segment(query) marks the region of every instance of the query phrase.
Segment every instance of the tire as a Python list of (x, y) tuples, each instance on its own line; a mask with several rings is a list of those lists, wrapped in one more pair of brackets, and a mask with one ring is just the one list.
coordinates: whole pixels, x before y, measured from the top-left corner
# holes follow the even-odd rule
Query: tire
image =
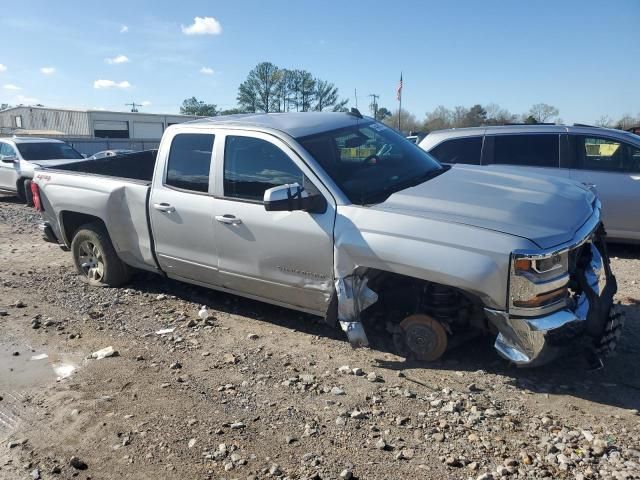
[(33, 199), (33, 195), (31, 189), (32, 180), (25, 180), (23, 184), (23, 188), (26, 206), (33, 207), (34, 205)]
[(131, 276), (129, 268), (118, 256), (104, 227), (98, 223), (88, 223), (80, 227), (75, 233), (71, 245), (72, 256), (77, 270), (83, 279), (92, 286), (109, 287), (117, 287), (127, 283)]
[(596, 353), (602, 358), (613, 356), (622, 332), (625, 321), (624, 313), (615, 305), (613, 305), (605, 329), (600, 339), (596, 342), (595, 349)]
[(25, 189), (25, 183), (26, 183), (24, 179), (20, 179), (17, 183), (16, 187), (16, 195), (19, 200), (23, 202), (26, 202)]

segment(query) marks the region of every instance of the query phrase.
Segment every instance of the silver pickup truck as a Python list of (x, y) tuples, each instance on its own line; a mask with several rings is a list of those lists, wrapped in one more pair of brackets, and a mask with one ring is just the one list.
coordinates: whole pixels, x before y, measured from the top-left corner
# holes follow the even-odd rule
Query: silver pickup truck
[(42, 213), (44, 238), (71, 250), (77, 270), (90, 284), (116, 286), (125, 283), (134, 268), (154, 272), (173, 278), (322, 316), (330, 325), (341, 326), (353, 346), (367, 345), (369, 328), (388, 332), (400, 354), (425, 361), (436, 360), (451, 345), (478, 333), (495, 335), (495, 347), (502, 356), (519, 365), (543, 364), (571, 346), (583, 345), (594, 363), (612, 349), (620, 332), (620, 320), (611, 310), (617, 283), (609, 267), (598, 198), (591, 190), (570, 180), (532, 175), (522, 176), (479, 168), (460, 169), (448, 168), (386, 126), (354, 111), (347, 113), (254, 114), (212, 118), (171, 126), (164, 134), (157, 154), (148, 152), (136, 158), (116, 157), (37, 171), (33, 188), (34, 202)]

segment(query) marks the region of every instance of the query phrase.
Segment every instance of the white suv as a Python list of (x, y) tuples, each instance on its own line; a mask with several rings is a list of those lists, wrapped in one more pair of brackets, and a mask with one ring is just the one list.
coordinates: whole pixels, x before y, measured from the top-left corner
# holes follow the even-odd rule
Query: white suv
[(34, 175), (34, 169), (38, 166), (53, 167), (73, 161), (85, 160), (83, 156), (67, 143), (59, 140), (44, 138), (16, 137), (8, 137), (0, 139), (0, 193), (7, 193), (14, 194), (22, 200), (29, 202), (30, 196), (30, 181)]
[(428, 134), (418, 145), (443, 163), (477, 165), (526, 175), (539, 174), (569, 178), (595, 188), (601, 200), (603, 222), (611, 240), (635, 243), (640, 242), (640, 148), (640, 136), (624, 131), (575, 124), (571, 126), (557, 125), (519, 125), (476, 127), (435, 131)]

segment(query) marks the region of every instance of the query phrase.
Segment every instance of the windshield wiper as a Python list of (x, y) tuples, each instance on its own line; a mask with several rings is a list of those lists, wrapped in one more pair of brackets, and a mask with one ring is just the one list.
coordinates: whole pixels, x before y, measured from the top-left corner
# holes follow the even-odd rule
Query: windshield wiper
[[(361, 198), (361, 204), (363, 205), (375, 203), (379, 203), (385, 200), (394, 193), (409, 188), (416, 186), (436, 177), (440, 175), (452, 167), (448, 165), (444, 165), (437, 169), (431, 170), (422, 174), (390, 186), (384, 187), (382, 191), (375, 192), (368, 195), (363, 195)], [(379, 197), (382, 197), (377, 202), (373, 200)]]

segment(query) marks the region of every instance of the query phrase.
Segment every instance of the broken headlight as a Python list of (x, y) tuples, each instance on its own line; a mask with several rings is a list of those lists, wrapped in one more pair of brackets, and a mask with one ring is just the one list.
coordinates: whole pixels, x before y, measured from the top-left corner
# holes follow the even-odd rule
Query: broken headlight
[(567, 286), (569, 279), (569, 250), (547, 254), (532, 254), (516, 253), (512, 254), (511, 262), (509, 302), (509, 312), (515, 315), (528, 316), (537, 316), (547, 314), (565, 307), (568, 299), (568, 290)]

